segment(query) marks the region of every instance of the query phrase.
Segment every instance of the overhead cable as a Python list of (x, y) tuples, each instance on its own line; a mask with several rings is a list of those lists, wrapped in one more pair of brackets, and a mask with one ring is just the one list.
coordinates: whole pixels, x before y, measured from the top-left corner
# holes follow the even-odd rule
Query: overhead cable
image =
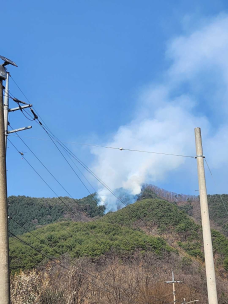
[[(28, 246), (32, 249), (39, 253), (44, 257), (48, 259), (53, 261), (54, 262), (58, 265), (64, 268), (69, 271), (71, 270), (67, 267), (61, 264), (60, 260), (59, 263), (53, 258), (45, 254), (41, 251), (37, 249), (33, 246), (27, 242), (23, 240), (10, 231), (9, 232), (11, 235), (22, 243)], [(100, 280), (96, 275), (92, 274), (88, 271), (84, 269), (83, 268), (83, 272), (82, 272), (77, 269), (78, 273), (84, 275), (82, 274), (86, 273), (91, 277), (97, 280), (97, 281), (101, 281)], [(103, 281), (104, 285), (106, 285), (113, 288), (115, 286), (113, 286), (109, 284), (105, 281)], [(72, 264), (78, 268), (78, 265), (71, 261)], [(110, 293), (111, 292), (99, 286), (102, 290), (107, 291)], [(92, 284), (97, 287), (97, 286), (92, 280), (91, 282)], [(51, 246), (46, 246), (52, 249), (55, 249)], [(35, 235), (30, 232), (32, 231), (26, 233), (28, 233), (33, 235)], [(17, 224), (21, 226), (18, 222)]]
[[(88, 167), (68, 148), (59, 140), (57, 139), (58, 144), (68, 153), (85, 169), (102, 185), (118, 200), (124, 205), (127, 206), (111, 189), (108, 185), (104, 182)], [(47, 130), (46, 132), (48, 132)], [(49, 136), (50, 138), (50, 135)]]
[(60, 266), (68, 270), (70, 269), (64, 266), (60, 263), (57, 263), (54, 258), (51, 257), (45, 254), (41, 251), (37, 249), (33, 246), (27, 242), (23, 240), (10, 231), (9, 232), (11, 235), (22, 243), (28, 246), (32, 249), (40, 254), (44, 257), (55, 262), (56, 263)]
[[(221, 194), (219, 194), (219, 196), (225, 210), (225, 211), (227, 214), (228, 216), (228, 210), (223, 199)], [(208, 163), (206, 159), (207, 158), (204, 158), (209, 171), (211, 176), (214, 181), (215, 181), (215, 179), (210, 168)]]
[(76, 216), (78, 215), (72, 211), (64, 201), (61, 197), (58, 196), (58, 195), (52, 188), (44, 179), (38, 172), (30, 163), (25, 157), (25, 156), (21, 154), (21, 153), (17, 148), (12, 142), (9, 138), (8, 140), (15, 149), (22, 157), (33, 170), (47, 186), (55, 195), (67, 208), (70, 212), (71, 212)]
[[(20, 136), (16, 133), (17, 136), (29, 150), (35, 157), (46, 170), (55, 180), (68, 195), (72, 198), (73, 198), (72, 196), (65, 188), (58, 180), (50, 171), (38, 157), (25, 142)], [(11, 125), (9, 126), (13, 129), (11, 126)]]
[[(53, 258), (45, 254), (41, 251), (37, 249), (33, 246), (27, 242), (23, 240), (10, 231), (9, 232), (10, 234), (19, 241), (24, 244), (28, 246), (35, 251), (41, 254), (41, 255), (49, 260), (51, 260), (56, 264), (64, 268), (69, 271), (71, 270), (67, 267), (61, 264), (61, 262), (56, 262), (56, 259)], [(83, 270), (83, 272), (82, 272), (79, 271), (77, 272), (83, 275), (83, 273), (84, 271), (86, 273), (90, 276), (96, 279), (96, 280), (100, 280), (99, 278), (89, 272), (85, 270)], [(92, 281), (91, 283), (97, 287), (95, 283)], [(72, 262), (73, 265), (77, 267), (77, 264), (76, 264)], [(104, 281), (105, 285), (107, 285), (113, 287), (105, 282)], [(53, 247), (50, 247), (49, 245), (49, 247), (53, 249)], [(100, 288), (104, 290), (102, 287)], [(32, 233), (30, 232), (29, 232), (30, 234)], [(106, 289), (105, 291), (107, 291)]]
[[(79, 145), (82, 146), (87, 146), (101, 148), (117, 150), (122, 151), (137, 152), (142, 153), (153, 154), (169, 156), (183, 157), (186, 158), (195, 158), (195, 156), (178, 154), (167, 153), (151, 151), (144, 150), (140, 150), (127, 148), (119, 147), (105, 146), (101, 145), (93, 144), (80, 143), (76, 142), (62, 141), (62, 143)], [(30, 136), (26, 136), (26, 137), (35, 139), (39, 140), (43, 140), (45, 141), (48, 139)]]
[(66, 158), (62, 152), (56, 144), (54, 140), (52, 138), (49, 133), (44, 127), (45, 126), (42, 126), (45, 131), (55, 146), (58, 150), (59, 152), (68, 164), (73, 171), (75, 175), (76, 175), (83, 185), (87, 190), (90, 193), (88, 194), (92, 194), (91, 192), (85, 184), (77, 173), (69, 162)]
[[(63, 204), (67, 207), (69, 211), (73, 213), (75, 216), (76, 214), (71, 210), (70, 210), (66, 203), (59, 197), (58, 196), (57, 194), (51, 187), (37, 171), (24, 156), (23, 154), (22, 156), (23, 158), (35, 172), (49, 188)], [(127, 206), (127, 204), (126, 204), (119, 198), (113, 193), (111, 192), (123, 205), (124, 203), (124, 206)], [(17, 148), (12, 142), (12, 141), (9, 140), (9, 141), (20, 155), (21, 155), (21, 153)], [(140, 219), (144, 224), (146, 227), (147, 225), (141, 217), (140, 218)], [(129, 240), (126, 238), (125, 238), (128, 243), (130, 244)]]

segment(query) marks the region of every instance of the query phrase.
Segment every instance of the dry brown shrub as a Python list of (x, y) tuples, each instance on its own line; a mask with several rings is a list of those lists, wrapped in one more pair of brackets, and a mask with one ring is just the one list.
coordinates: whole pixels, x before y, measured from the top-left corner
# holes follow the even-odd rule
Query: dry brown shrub
[[(114, 253), (95, 259), (85, 258), (74, 261), (73, 267), (67, 258), (61, 261), (62, 265), (66, 266), (69, 270), (53, 263), (51, 263), (39, 269), (27, 272), (22, 272), (11, 279), (12, 299), (12, 304), (26, 304), (30, 303), (43, 304), (148, 304), (165, 304), (173, 302), (172, 289), (172, 285), (163, 282), (171, 279), (171, 272), (174, 270), (176, 278), (184, 283), (176, 284), (176, 291), (177, 303), (181, 303), (184, 297), (189, 301), (195, 299), (199, 299), (201, 304), (207, 304), (205, 275), (203, 270), (195, 264), (187, 267), (182, 267), (181, 258), (173, 254), (162, 259), (151, 253), (143, 254), (139, 252), (129, 256), (117, 257)], [(220, 297), (219, 304), (228, 304), (226, 297), (227, 291), (226, 283), (218, 279), (218, 288)]]

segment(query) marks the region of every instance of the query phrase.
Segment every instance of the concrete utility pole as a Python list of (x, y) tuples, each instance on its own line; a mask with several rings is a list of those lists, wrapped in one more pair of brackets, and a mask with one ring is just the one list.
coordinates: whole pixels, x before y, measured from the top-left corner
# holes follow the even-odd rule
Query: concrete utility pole
[(5, 138), (5, 147), (7, 150), (7, 141), (8, 125), (8, 119), (9, 103), (9, 72), (7, 72), (7, 76), (5, 85), (5, 89), (4, 94), (5, 92), (4, 99), (4, 122)]
[(3, 104), (3, 86), (2, 81), (6, 79), (6, 73), (4, 65), (0, 65), (0, 298), (1, 304), (10, 304), (10, 293), (9, 270), (9, 259), (8, 228), (8, 224), (7, 201), (7, 195), (6, 174), (6, 160), (5, 137), (4, 119)]
[(174, 273), (172, 270), (172, 281), (166, 281), (167, 284), (172, 284), (173, 286), (173, 303), (176, 304), (176, 294), (175, 287), (175, 283), (181, 283), (181, 281), (175, 281), (174, 277)]
[(206, 269), (207, 284), (208, 298), (209, 304), (218, 304), (217, 295), (216, 282), (214, 265), (213, 252), (210, 225), (209, 215), (206, 186), (204, 166), (204, 160), (202, 144), (201, 132), (201, 128), (195, 128), (196, 155), (197, 161), (198, 172), (199, 188), (200, 198), (201, 214), (203, 234), (204, 248), (205, 261)]
[[(6, 152), (7, 138), (8, 134), (10, 134), (32, 128), (30, 126), (9, 131), (8, 130), (8, 112), (12, 112), (33, 106), (32, 105), (27, 104), (15, 98), (12, 99), (18, 104), (18, 108), (9, 109), (9, 74), (6, 70), (5, 65), (12, 65), (17, 67), (17, 65), (12, 61), (1, 55), (0, 57), (4, 62), (0, 67), (0, 304), (10, 304), (10, 291), (9, 268), (9, 252), (8, 229), (8, 219), (7, 196), (7, 190), (6, 167)], [(6, 80), (4, 103), (3, 102), (3, 80)], [(24, 106), (21, 106), (20, 103), (25, 104)]]

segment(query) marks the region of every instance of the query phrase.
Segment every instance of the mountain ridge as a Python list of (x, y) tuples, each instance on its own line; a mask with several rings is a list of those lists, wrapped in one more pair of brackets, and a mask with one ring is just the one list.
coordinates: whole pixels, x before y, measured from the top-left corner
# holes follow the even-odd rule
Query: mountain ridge
[[(55, 290), (56, 286), (55, 280), (59, 280), (60, 273), (66, 280), (73, 272), (75, 277), (86, 278), (85, 284), (77, 285), (78, 290), (88, 290), (88, 285), (91, 280), (90, 274), (92, 271), (92, 277), (100, 277), (105, 283), (98, 284), (107, 290), (106, 281), (110, 282), (111, 286), (115, 286), (112, 295), (114, 296), (117, 289), (123, 300), (128, 295), (124, 303), (128, 303), (128, 298), (134, 299), (128, 294), (134, 281), (134, 293), (138, 303), (144, 303), (150, 292), (148, 291), (142, 295), (142, 290), (147, 290), (148, 275), (151, 281), (150, 288), (153, 295), (161, 297), (167, 291), (163, 283), (156, 284), (158, 272), (160, 279), (167, 280), (167, 274), (173, 270), (184, 283), (183, 288), (178, 289), (178, 295), (188, 295), (189, 299), (199, 298), (202, 304), (207, 304), (206, 291), (206, 285), (201, 227), (192, 217), (187, 214), (186, 209), (174, 203), (160, 199), (152, 193), (148, 193), (150, 198), (145, 198), (127, 206), (115, 212), (110, 212), (103, 216), (90, 218), (91, 220), (83, 222), (77, 221), (73, 218), (60, 218), (54, 223), (48, 224), (27, 233), (19, 235), (19, 239), (10, 238), (10, 261), (12, 276), (12, 285), (20, 284), (27, 293), (19, 293), (27, 301), (31, 291), (39, 297), (43, 297), (51, 303), (56, 303), (58, 298), (60, 303), (65, 303), (66, 292), (73, 295), (75, 291), (66, 286), (56, 295)], [(212, 230), (217, 282), (218, 284), (219, 303), (224, 304), (228, 302), (227, 292), (228, 272), (228, 238), (218, 231)], [(107, 303), (107, 299), (112, 296), (101, 288), (100, 292), (105, 300), (96, 299), (97, 286), (88, 297), (95, 299), (92, 303)], [(38, 279), (44, 290), (37, 294), (33, 282)], [(126, 290), (122, 291), (125, 280), (129, 280)], [(50, 277), (49, 286), (45, 281), (44, 277)], [(73, 285), (80, 283), (74, 280)], [(139, 281), (143, 283), (139, 289)], [(119, 303), (117, 299), (112, 302)], [(162, 300), (158, 303), (165, 304)], [(148, 271), (156, 272), (148, 274)], [(47, 256), (51, 258), (48, 262)], [(83, 300), (83, 295), (79, 295)], [(173, 301), (169, 297), (169, 302)]]

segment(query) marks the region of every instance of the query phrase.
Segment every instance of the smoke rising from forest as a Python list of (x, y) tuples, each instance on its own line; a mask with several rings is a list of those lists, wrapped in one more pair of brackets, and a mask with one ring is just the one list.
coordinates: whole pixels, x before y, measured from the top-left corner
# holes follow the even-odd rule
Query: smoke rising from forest
[[(204, 146), (207, 151), (207, 158), (212, 168), (224, 177), (228, 178), (227, 174), (223, 169), (228, 163), (228, 155), (224, 147), (228, 147), (228, 124), (226, 119), (228, 112), (228, 15), (221, 15), (214, 19), (203, 20), (197, 29), (191, 31), (170, 41), (167, 47), (166, 57), (171, 66), (163, 73), (163, 80), (158, 83), (153, 83), (142, 89), (138, 101), (133, 120), (121, 126), (105, 145), (109, 146), (187, 155), (195, 155), (194, 136), (194, 127), (201, 127), (203, 131)], [(91, 151), (95, 156), (93, 171), (111, 188), (125, 190), (132, 197), (139, 194), (144, 183), (158, 183), (167, 179), (171, 173), (176, 172), (176, 178), (181, 178), (178, 174), (184, 167), (189, 175), (193, 174), (192, 168), (195, 164), (194, 160), (190, 161), (184, 158), (134, 152), (104, 149), (95, 147)], [(116, 198), (105, 188), (99, 186), (98, 193), (101, 203), (106, 205), (108, 210), (116, 210), (118, 207)]]

